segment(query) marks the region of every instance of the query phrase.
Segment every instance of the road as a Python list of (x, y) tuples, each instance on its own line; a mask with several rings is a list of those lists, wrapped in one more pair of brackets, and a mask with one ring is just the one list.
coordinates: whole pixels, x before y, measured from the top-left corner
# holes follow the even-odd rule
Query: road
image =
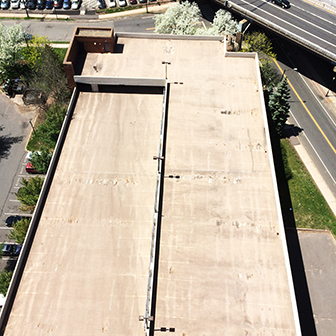
[(120, 18), (113, 20), (88, 20), (82, 19), (78, 21), (71, 21), (69, 22), (52, 20), (48, 21), (26, 20), (2, 20), (3, 25), (7, 26), (20, 23), (26, 32), (33, 35), (42, 35), (47, 36), (50, 41), (62, 41), (67, 42), (71, 40), (74, 31), (77, 26), (104, 27), (108, 27), (115, 28), (115, 32), (152, 32), (154, 27), (153, 18), (153, 14), (143, 14), (145, 15), (135, 16), (131, 18)]
[[(291, 91), (291, 115), (290, 122), (303, 131), (299, 131), (298, 141), (302, 143), (305, 148), (335, 197), (336, 197), (336, 168), (335, 164), (336, 144), (336, 106), (329, 101), (325, 96), (327, 84), (333, 73), (332, 70), (333, 66), (293, 45), (284, 41), (274, 40), (279, 61), (277, 63), (282, 71), (286, 70), (286, 74)], [(297, 71), (292, 70), (297, 67)]]
[[(308, 47), (318, 53), (325, 56), (327, 58), (336, 62), (336, 24), (335, 13), (325, 11), (307, 2), (299, 0), (294, 0), (290, 1), (291, 5), (289, 9), (283, 9), (279, 6), (274, 4), (269, 0), (229, 0), (229, 6), (232, 5), (231, 9), (240, 13), (277, 33), (285, 36)], [(223, 1), (217, 1), (214, 2), (223, 3)]]

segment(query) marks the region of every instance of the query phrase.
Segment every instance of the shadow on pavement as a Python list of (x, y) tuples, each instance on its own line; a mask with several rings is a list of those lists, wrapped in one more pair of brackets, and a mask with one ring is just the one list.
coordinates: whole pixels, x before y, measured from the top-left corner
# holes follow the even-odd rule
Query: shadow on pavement
[(273, 153), (273, 157), (276, 173), (280, 200), (283, 219), (285, 230), (287, 246), (293, 281), (302, 335), (303, 336), (317, 336), (316, 329), (307, 281), (298, 235), (297, 233), (288, 184), (286, 178), (281, 153), (280, 140), (273, 128), (270, 117), (268, 115), (268, 120), (271, 136), (271, 140)]
[(11, 147), (15, 144), (20, 142), (23, 140), (23, 136), (16, 137), (6, 136), (0, 136), (0, 160), (9, 156)]

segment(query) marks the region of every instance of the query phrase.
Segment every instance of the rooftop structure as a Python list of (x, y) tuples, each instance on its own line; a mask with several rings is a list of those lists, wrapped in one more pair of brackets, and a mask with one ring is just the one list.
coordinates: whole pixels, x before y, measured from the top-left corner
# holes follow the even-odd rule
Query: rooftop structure
[[(111, 52), (87, 53), (81, 68), (74, 71), (72, 82), (77, 84), (58, 146), (49, 175), (53, 177), (42, 197), (33, 221), (37, 227), (34, 240), (28, 237), (21, 260), (22, 277), (19, 270), (10, 289), (10, 295), (16, 294), (15, 300), (9, 302), (0, 320), (5, 335), (115, 335), (152, 335), (167, 328), (179, 335), (247, 335), (300, 336), (300, 330), (279, 202), (257, 58), (256, 54), (226, 53), (222, 37), (184, 37), (119, 34)], [(81, 46), (77, 48), (72, 57), (66, 66), (73, 69)]]

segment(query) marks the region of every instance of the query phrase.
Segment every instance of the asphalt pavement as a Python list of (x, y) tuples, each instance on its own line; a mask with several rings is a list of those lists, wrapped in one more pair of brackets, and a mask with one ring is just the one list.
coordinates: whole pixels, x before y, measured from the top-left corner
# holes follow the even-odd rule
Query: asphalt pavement
[(13, 217), (9, 214), (14, 208), (17, 213), (19, 203), (14, 195), (20, 186), (21, 177), (28, 177), (24, 170), (24, 162), (26, 155), (25, 147), (31, 130), (29, 122), (36, 115), (33, 111), (22, 113), (19, 106), (7, 97), (1, 91), (0, 96), (0, 186), (0, 242), (8, 241), (8, 237), (11, 227)]

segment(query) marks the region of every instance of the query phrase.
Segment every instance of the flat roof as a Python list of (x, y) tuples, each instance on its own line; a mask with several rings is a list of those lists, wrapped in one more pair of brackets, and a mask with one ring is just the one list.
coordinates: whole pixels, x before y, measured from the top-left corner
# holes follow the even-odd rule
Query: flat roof
[(56, 171), (6, 329), (5, 335), (42, 335), (46, 334), (67, 335), (91, 335), (104, 333), (108, 335), (139, 335), (143, 333), (143, 326), (138, 320), (145, 306), (153, 210), (157, 164), (152, 157), (158, 153), (162, 106), (162, 95), (99, 93), (80, 92), (79, 97)]
[[(286, 259), (286, 245), (279, 217), (274, 175), (263, 106), (257, 59), (245, 56), (225, 57), (223, 42), (213, 41), (119, 37), (114, 54), (88, 54), (82, 72), (84, 76), (167, 78), (170, 83), (165, 161), (165, 172), (155, 319), (155, 328), (173, 327), (178, 335), (297, 335), (295, 300), (291, 294), (291, 277)], [(143, 335), (143, 324), (137, 320), (145, 313), (147, 282), (157, 163), (152, 157), (158, 153), (163, 95), (82, 92), (79, 97), (57, 169), (7, 326), (5, 335), (43, 335), (52, 331), (58, 335), (91, 335), (102, 332), (108, 335)]]

